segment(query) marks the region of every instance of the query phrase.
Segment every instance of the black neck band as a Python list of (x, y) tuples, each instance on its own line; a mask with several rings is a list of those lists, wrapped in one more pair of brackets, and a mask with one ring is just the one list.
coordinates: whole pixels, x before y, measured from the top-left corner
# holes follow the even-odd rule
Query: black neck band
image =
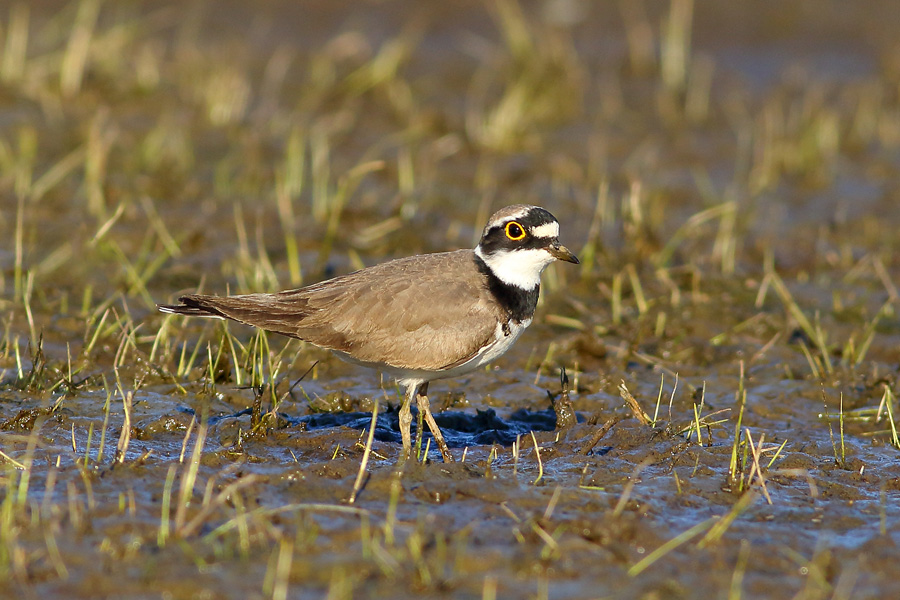
[(537, 304), (540, 288), (539, 284), (528, 290), (501, 281), (481, 257), (475, 254), (475, 260), (478, 270), (486, 277), (489, 290), (509, 315), (510, 319), (517, 322), (521, 322), (532, 318)]

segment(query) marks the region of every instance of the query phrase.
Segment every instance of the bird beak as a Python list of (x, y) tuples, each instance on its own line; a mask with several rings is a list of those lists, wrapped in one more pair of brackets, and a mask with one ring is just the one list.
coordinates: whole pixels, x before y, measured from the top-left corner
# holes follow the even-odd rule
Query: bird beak
[(576, 264), (580, 264), (578, 258), (567, 248), (555, 241), (548, 249), (549, 253), (556, 259)]

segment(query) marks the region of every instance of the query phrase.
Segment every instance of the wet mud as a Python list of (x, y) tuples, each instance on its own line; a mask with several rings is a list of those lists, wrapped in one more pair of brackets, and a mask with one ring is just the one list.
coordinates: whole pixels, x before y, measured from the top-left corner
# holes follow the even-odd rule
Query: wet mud
[[(620, 2), (368, 3), (104, 3), (80, 0), (63, 9), (50, 1), (0, 6), (0, 335), (0, 597), (19, 598), (885, 598), (900, 597), (900, 441), (898, 437), (900, 157), (900, 69), (894, 4), (875, 1), (853, 11), (819, 3)], [(394, 383), (307, 345), (233, 325), (160, 315), (153, 306), (186, 292), (239, 293), (294, 287), (397, 256), (471, 246), (491, 208), (522, 201), (544, 205), (561, 221), (561, 238), (583, 261), (547, 270), (535, 322), (508, 354), (486, 369), (429, 386), (432, 407), (456, 462), (444, 463), (427, 430), (403, 461), (397, 414), (402, 395)]]

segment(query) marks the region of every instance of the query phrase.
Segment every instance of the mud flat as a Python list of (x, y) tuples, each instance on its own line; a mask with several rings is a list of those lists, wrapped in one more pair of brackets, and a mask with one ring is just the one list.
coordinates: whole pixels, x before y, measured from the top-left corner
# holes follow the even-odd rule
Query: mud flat
[[(900, 225), (900, 70), (894, 2), (870, 2), (852, 11), (819, 2), (543, 2), (217, 3), (210, 2), (7, 2), (0, 13), (0, 598), (890, 598), (899, 596), (900, 473), (896, 391), (900, 354), (898, 229)], [(583, 259), (579, 268), (548, 270), (535, 322), (512, 351), (488, 369), (431, 386), (432, 404), (457, 462), (445, 465), (425, 434), (413, 459), (401, 464), (396, 410), (402, 396), (394, 384), (315, 348), (238, 326), (161, 316), (154, 308), (183, 292), (270, 291), (297, 286), (397, 256), (472, 246), (491, 210), (516, 201), (544, 205), (560, 219), (564, 242)]]

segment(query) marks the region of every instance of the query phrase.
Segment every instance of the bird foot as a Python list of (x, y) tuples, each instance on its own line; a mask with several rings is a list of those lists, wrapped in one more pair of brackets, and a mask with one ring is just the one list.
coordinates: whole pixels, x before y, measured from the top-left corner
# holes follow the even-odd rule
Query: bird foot
[(429, 398), (423, 393), (419, 393), (417, 400), (418, 407), (430, 429), (445, 463), (451, 463), (455, 461), (431, 412)]

